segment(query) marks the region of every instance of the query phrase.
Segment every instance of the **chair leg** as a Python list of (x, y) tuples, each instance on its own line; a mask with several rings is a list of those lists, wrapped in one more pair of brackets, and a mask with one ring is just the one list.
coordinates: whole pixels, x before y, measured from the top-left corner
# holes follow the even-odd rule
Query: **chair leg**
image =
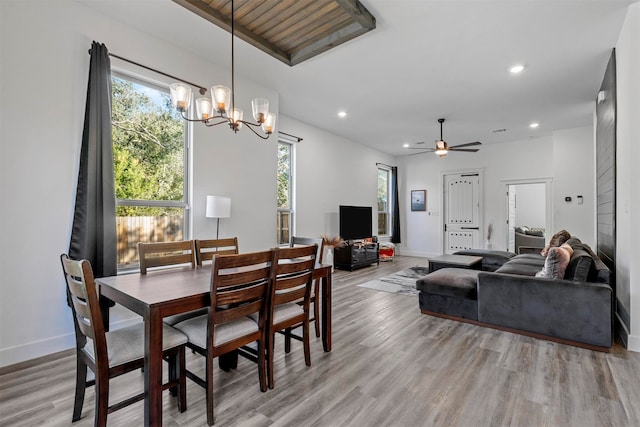
[(96, 371), (95, 388), (95, 397), (96, 401), (95, 410), (95, 421), (94, 423), (95, 427), (106, 427), (107, 416), (108, 412), (109, 392), (109, 378), (101, 378), (100, 374)]
[(207, 422), (211, 427), (214, 423), (214, 389), (213, 385), (214, 381), (213, 376), (213, 358), (208, 356), (207, 355), (205, 364), (206, 364), (205, 372), (206, 376), (206, 394), (207, 416)]
[(72, 418), (72, 422), (78, 421), (81, 417), (85, 394), (86, 387), (87, 371), (87, 366), (81, 359), (77, 354), (76, 383), (75, 391), (74, 408)]
[(308, 317), (303, 321), (303, 342), (305, 362), (307, 366), (311, 366), (310, 353), (310, 341), (309, 337), (310, 333), (310, 329)]
[(186, 385), (186, 362), (185, 347), (181, 345), (178, 355), (178, 362), (177, 366), (179, 382), (178, 393), (178, 401), (179, 411), (182, 413), (187, 410)]
[(314, 293), (315, 297), (314, 300), (314, 317), (315, 331), (316, 337), (320, 337), (320, 320), (319, 313), (320, 315), (319, 306), (320, 295), (319, 292), (319, 280), (316, 280), (314, 286)]
[(265, 339), (263, 338), (258, 341), (258, 369), (260, 388), (261, 392), (267, 392), (267, 385), (265, 367), (266, 360), (265, 359)]
[[(168, 377), (170, 383), (178, 378), (177, 365), (178, 361), (177, 360), (177, 355), (172, 354), (167, 358), (168, 364)], [(178, 395), (178, 387), (170, 387), (170, 395), (174, 397)]]
[(287, 328), (284, 330), (285, 346), (285, 353), (290, 353), (291, 347), (291, 328)]
[(267, 344), (267, 370), (268, 386), (270, 389), (274, 388), (274, 355), (275, 343), (274, 345), (275, 337), (275, 332), (270, 332)]

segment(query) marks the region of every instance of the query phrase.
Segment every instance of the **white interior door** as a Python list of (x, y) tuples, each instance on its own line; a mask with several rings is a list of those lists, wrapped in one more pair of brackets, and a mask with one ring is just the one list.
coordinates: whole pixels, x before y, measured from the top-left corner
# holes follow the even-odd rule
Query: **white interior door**
[(444, 199), (444, 254), (450, 254), (460, 250), (480, 247), (480, 200), (479, 196), (480, 180), (479, 173), (466, 173), (462, 174), (445, 174), (444, 179), (444, 187), (443, 191)]

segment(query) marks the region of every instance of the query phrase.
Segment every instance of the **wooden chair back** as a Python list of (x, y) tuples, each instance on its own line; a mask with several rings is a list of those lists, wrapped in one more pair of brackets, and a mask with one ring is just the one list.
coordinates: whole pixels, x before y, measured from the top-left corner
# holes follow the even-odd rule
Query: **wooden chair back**
[(316, 244), (318, 247), (316, 255), (316, 262), (321, 263), (323, 258), (324, 241), (321, 237), (315, 238), (292, 236), (290, 245), (291, 247), (312, 245)]
[(238, 242), (237, 236), (232, 238), (201, 240), (195, 240), (195, 246), (198, 266), (202, 266), (204, 261), (211, 261), (214, 255), (230, 255), (239, 253)]
[(138, 243), (138, 250), (140, 265), (140, 274), (147, 274), (147, 270), (151, 268), (171, 266), (190, 266), (195, 269), (196, 263), (196, 256), (195, 245), (193, 240), (188, 241), (168, 242)]
[[(208, 331), (208, 348), (212, 348), (213, 334), (209, 333), (217, 325), (240, 319), (255, 313), (259, 313), (258, 319), (259, 335), (263, 335), (266, 320), (269, 292), (271, 288), (272, 250), (252, 253), (231, 255), (215, 255), (212, 260), (211, 289)], [(238, 342), (231, 341), (213, 352), (214, 355), (223, 354), (234, 348), (238, 348)], [(242, 340), (249, 342), (255, 341), (260, 337), (256, 337)], [(246, 345), (244, 341), (241, 345)]]
[(108, 369), (107, 347), (105, 330), (101, 313), (96, 285), (91, 265), (87, 260), (76, 261), (63, 254), (61, 260), (69, 298), (72, 304), (76, 334), (76, 344), (79, 350), (84, 350), (86, 343), (86, 338), (91, 338), (93, 345), (96, 365), (107, 363), (103, 368)]
[(298, 302), (303, 301), (307, 311), (310, 300), (313, 280), (312, 277), (315, 266), (318, 247), (315, 245), (302, 246), (290, 248), (275, 248), (274, 251), (272, 264), (272, 275), (271, 310), (278, 305), (290, 302)]

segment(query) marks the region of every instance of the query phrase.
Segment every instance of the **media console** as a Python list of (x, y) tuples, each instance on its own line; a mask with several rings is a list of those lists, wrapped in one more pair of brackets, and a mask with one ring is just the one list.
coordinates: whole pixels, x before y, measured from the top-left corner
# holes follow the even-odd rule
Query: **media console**
[(378, 243), (354, 243), (339, 247), (334, 248), (334, 266), (340, 269), (353, 271), (355, 269), (367, 266), (375, 263), (379, 264), (379, 247)]

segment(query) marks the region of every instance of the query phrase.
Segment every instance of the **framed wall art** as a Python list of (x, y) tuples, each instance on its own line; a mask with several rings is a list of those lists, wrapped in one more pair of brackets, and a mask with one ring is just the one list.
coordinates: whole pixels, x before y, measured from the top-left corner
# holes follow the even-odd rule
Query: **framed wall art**
[(426, 190), (411, 190), (411, 211), (426, 211)]

